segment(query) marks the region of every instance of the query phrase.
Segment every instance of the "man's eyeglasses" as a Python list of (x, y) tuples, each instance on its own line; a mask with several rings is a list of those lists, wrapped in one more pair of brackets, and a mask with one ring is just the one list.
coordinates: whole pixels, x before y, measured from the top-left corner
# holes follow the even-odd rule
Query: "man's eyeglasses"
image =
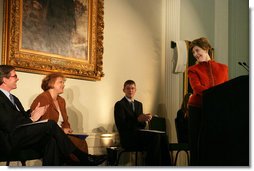
[(8, 76), (10, 77), (17, 78), (17, 75), (16, 74), (12, 76)]

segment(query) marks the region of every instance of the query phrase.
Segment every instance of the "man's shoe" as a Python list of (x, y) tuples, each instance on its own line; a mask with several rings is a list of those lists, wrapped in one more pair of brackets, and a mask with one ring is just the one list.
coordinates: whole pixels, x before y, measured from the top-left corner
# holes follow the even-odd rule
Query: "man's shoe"
[(103, 163), (107, 158), (107, 156), (105, 155), (91, 155), (89, 154), (87, 158), (88, 162), (87, 160), (87, 165), (90, 166), (97, 166)]

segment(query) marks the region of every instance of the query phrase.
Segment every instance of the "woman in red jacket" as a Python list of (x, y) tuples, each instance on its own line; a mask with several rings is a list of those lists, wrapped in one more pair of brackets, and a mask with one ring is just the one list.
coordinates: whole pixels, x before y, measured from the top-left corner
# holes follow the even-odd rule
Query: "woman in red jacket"
[(207, 39), (208, 38), (200, 38), (192, 41), (190, 45), (190, 50), (192, 51), (193, 55), (197, 61), (197, 64), (189, 67), (188, 70), (188, 76), (191, 87), (193, 90), (193, 94), (190, 98), (188, 103), (189, 109), (189, 138), (190, 151), (191, 157), (190, 164), (195, 166), (196, 165), (200, 165), (198, 162), (198, 142), (200, 130), (202, 111), (202, 95), (203, 91), (220, 84), (228, 80), (228, 68), (226, 65), (215, 62), (212, 58), (212, 48)]

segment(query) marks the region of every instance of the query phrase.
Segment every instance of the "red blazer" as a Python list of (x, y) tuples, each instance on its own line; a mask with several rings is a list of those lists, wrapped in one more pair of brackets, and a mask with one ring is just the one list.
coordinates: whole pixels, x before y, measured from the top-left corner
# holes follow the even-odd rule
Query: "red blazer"
[(188, 76), (190, 84), (193, 90), (193, 94), (190, 98), (188, 104), (189, 106), (202, 107), (202, 92), (214, 86), (218, 85), (227, 81), (228, 79), (228, 68), (226, 65), (215, 62), (216, 61), (211, 61), (206, 62), (202, 62), (192, 66), (188, 68)]
[[(40, 101), (40, 106), (44, 106), (48, 104), (49, 104), (49, 106), (46, 112), (40, 119), (41, 120), (46, 119), (50, 119), (55, 121), (56, 122), (57, 122), (59, 117), (59, 113), (57, 109), (49, 92), (47, 91), (44, 92), (37, 96), (31, 105), (30, 109), (31, 109), (32, 112)], [(63, 119), (62, 128), (70, 128), (70, 123), (69, 125), (68, 118), (66, 108), (66, 104), (64, 98), (63, 99), (60, 95), (59, 97), (58, 95), (57, 100), (59, 104), (59, 107), (62, 114)]]

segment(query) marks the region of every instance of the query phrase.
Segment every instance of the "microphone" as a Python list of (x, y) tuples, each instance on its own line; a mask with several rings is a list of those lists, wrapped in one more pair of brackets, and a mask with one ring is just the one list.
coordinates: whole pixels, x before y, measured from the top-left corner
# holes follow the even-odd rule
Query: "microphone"
[(244, 65), (249, 69), (249, 67), (244, 61), (243, 64)]
[(244, 65), (244, 64), (240, 62), (237, 63), (242, 66), (248, 73), (249, 71), (250, 70), (246, 67), (248, 66), (244, 66), (246, 65), (248, 65), (244, 62), (246, 64)]

